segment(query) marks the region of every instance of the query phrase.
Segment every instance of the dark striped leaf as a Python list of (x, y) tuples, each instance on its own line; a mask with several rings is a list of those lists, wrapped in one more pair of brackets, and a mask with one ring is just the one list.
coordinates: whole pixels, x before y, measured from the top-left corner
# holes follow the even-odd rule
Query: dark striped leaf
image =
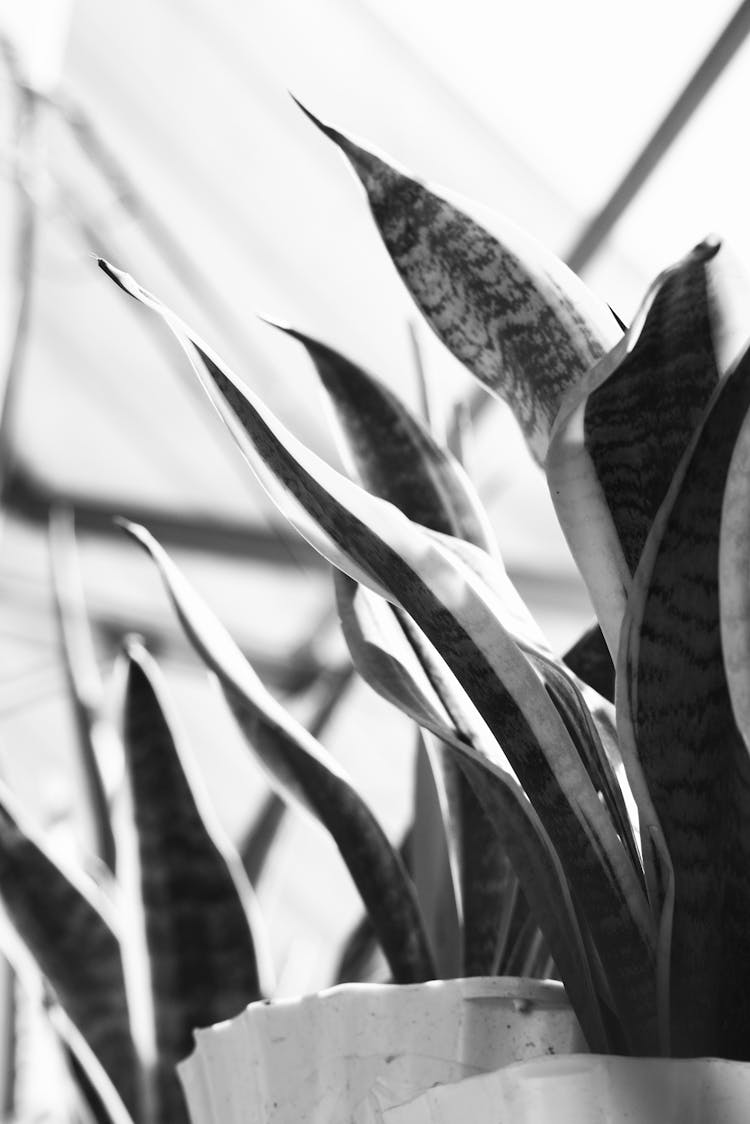
[(304, 346), (313, 362), (332, 405), (349, 471), (369, 491), (391, 502), (412, 520), (434, 530), (465, 539), (490, 551), (495, 549), (494, 536), (478, 495), (458, 461), (435, 441), (427, 429), (383, 383), (333, 349), (293, 329), (285, 328), (286, 332)]
[(648, 532), (681, 457), (717, 383), (741, 349), (749, 331), (724, 294), (735, 280), (728, 251), (713, 239), (703, 243), (656, 279), (623, 341), (592, 370), (588, 379), (568, 397), (556, 425), (547, 460), (547, 477), (557, 513), (579, 567), (585, 579), (611, 653), (617, 657), (619, 631), (632, 578)]
[[(669, 973), (672, 1053), (679, 1056), (711, 1055), (746, 1060), (750, 1055), (750, 758), (733, 716), (723, 659), (719, 609), (719, 549), (723, 499), (736, 442), (750, 410), (750, 355), (746, 356), (719, 387), (679, 468), (647, 540), (636, 573), (625, 619), (620, 670), (624, 690), (617, 710), (622, 742), (636, 747), (675, 873)], [(745, 567), (733, 580), (747, 581)]]
[(376, 225), (395, 266), (415, 302), (439, 338), (487, 389), (509, 402), (538, 460), (544, 461), (550, 429), (561, 398), (620, 337), (620, 330), (607, 305), (598, 301), (562, 262), (508, 222), (499, 218), (492, 224), (500, 229), (500, 241), (451, 202), (300, 108), (343, 151), (365, 188)]
[(270, 696), (228, 633), (187, 582), (166, 553), (146, 530), (131, 524), (123, 524), (154, 558), (186, 635), (207, 665), (217, 676), (233, 714), (247, 740), (282, 795), (300, 805), (322, 823), (336, 843), (371, 916), (396, 982), (416, 982), (435, 977), (433, 966), (413, 888), (401, 862), (371, 811), (338, 765), (322, 746)]
[[(471, 786), (469, 782), (459, 788), (460, 810), (461, 899), (463, 928), (463, 976), (485, 976), (498, 974), (502, 942), (507, 917), (513, 908), (517, 886), (517, 879), (509, 858), (508, 850), (499, 836), (494, 824)], [(447, 749), (454, 760), (456, 755)]]
[(131, 1035), (121, 952), (110, 905), (95, 884), (62, 869), (16, 807), (12, 796), (4, 787), (0, 791), (0, 896), (13, 926), (51, 986), (61, 1006), (104, 1067), (130, 1114), (138, 1116), (140, 1105), (139, 1068)]
[(128, 1111), (108, 1073), (86, 1040), (54, 998), (50, 997), (46, 1005), (46, 1013), (66, 1052), (70, 1063), (71, 1077), (76, 1083), (83, 1101), (90, 1110), (97, 1124), (133, 1124), (134, 1118)]
[(123, 733), (139, 858), (140, 884), (152, 999), (157, 1063), (154, 1078), (158, 1117), (172, 1121), (187, 1120), (187, 1110), (174, 1067), (192, 1051), (194, 1029), (232, 1018), (262, 995), (261, 968), (251, 923), (252, 890), (239, 861), (213, 821), (185, 746), (177, 739), (158, 669), (141, 644), (132, 639), (127, 645), (127, 675), (124, 699)]
[[(479, 498), (459, 463), (437, 443), (394, 393), (372, 376), (334, 350), (299, 332), (288, 330), (309, 352), (333, 409), (350, 473), (373, 493), (393, 503), (412, 520), (438, 532), (465, 539), (492, 552), (497, 547)], [(508, 863), (494, 832), (450, 752), (430, 740), (427, 755), (434, 781), (417, 784), (417, 796), (434, 790), (440, 793), (442, 832), (432, 817), (422, 824), (419, 802), (415, 813), (414, 846), (416, 866), (412, 873), (442, 975), (481, 974), (491, 971), (501, 904), (496, 895), (503, 885), (496, 872)], [(345, 636), (357, 669), (370, 684), (433, 733), (456, 732), (392, 608), (377, 595), (338, 572), (335, 579), (338, 606)], [(463, 970), (458, 966), (454, 917), (457, 899), (463, 922)], [(445, 856), (449, 866), (438, 865), (437, 855)]]
[[(550, 839), (539, 846), (549, 862), (549, 845), (557, 852), (589, 930), (629, 1048), (649, 1053), (656, 1050), (655, 927), (639, 878), (604, 809), (562, 721), (533, 668), (497, 616), (505, 610), (435, 536), (412, 523), (392, 505), (368, 494), (333, 470), (286, 431), (267, 407), (222, 368), (220, 363), (178, 318), (126, 275), (106, 268), (124, 289), (163, 316), (183, 345), (205, 390), (249, 461), (296, 526), (305, 526), (300, 510), (316, 523), (315, 545), (358, 580), (369, 577), (369, 584), (403, 606), (441, 655), (506, 753)], [(491, 770), (505, 786), (508, 779), (503, 757), (462, 750), (483, 775)], [(546, 932), (553, 954), (562, 972), (566, 955)], [(585, 995), (585, 982), (566, 978), (571, 994)], [(553, 896), (548, 892), (542, 906), (548, 915)], [(561, 914), (577, 934), (571, 911)], [(528, 817), (520, 816), (529, 832)]]

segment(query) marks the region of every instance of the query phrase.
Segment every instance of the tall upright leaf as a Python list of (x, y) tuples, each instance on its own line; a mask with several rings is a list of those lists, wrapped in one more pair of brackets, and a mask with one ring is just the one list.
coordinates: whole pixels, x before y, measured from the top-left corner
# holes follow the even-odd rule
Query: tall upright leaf
[(95, 884), (62, 869), (20, 811), (10, 793), (3, 787), (0, 791), (0, 897), (14, 927), (52, 987), (60, 1005), (74, 1023), (110, 1077), (129, 1112), (137, 1116), (141, 1106), (139, 1068), (131, 1035), (120, 946), (112, 909)]
[(717, 391), (672, 483), (643, 550), (628, 603), (620, 659), (624, 690), (617, 715), (622, 738), (635, 744), (665, 839), (674, 870), (674, 906), (671, 948), (671, 1050), (679, 1056), (715, 1055), (747, 1061), (750, 1057), (750, 983), (750, 759), (734, 718), (722, 654), (719, 599), (719, 545), (724, 491), (737, 439), (750, 410), (750, 353), (746, 355)]
[(154, 1025), (153, 1038), (156, 1053), (155, 1098), (161, 1117), (175, 1122), (187, 1119), (186, 1108), (174, 1067), (192, 1051), (193, 1030), (233, 1017), (262, 995), (261, 970), (251, 923), (251, 891), (238, 859), (213, 822), (187, 750), (175, 734), (158, 668), (138, 641), (127, 643), (127, 676), (124, 698), (123, 732), (139, 858), (140, 881)]
[[(221, 364), (178, 318), (127, 276), (106, 267), (124, 289), (162, 315), (182, 343), (209, 398), (230, 429), (247, 459), (296, 525), (317, 524), (316, 544), (359, 580), (367, 576), (378, 593), (384, 590), (409, 613), (439, 651), (507, 755), (563, 864), (592, 937), (630, 1049), (656, 1050), (656, 1009), (654, 985), (654, 927), (642, 886), (561, 720), (531, 664), (501, 623), (504, 607), (456, 556), (390, 504), (366, 493), (331, 469), (285, 430), (271, 412)], [(506, 780), (504, 767), (490, 756), (479, 771), (489, 768)], [(308, 521), (297, 519), (301, 507)]]
[(552, 435), (547, 462), (547, 478), (557, 513), (578, 565), (586, 581), (613, 659), (617, 656), (619, 631), (633, 574), (652, 523), (676, 469), (715, 386), (726, 373), (750, 333), (726, 295), (726, 273), (734, 271), (729, 251), (714, 240), (708, 240), (661, 274), (648, 293), (623, 341), (598, 363), (584, 382), (567, 397)]
[(413, 299), (439, 338), (488, 390), (509, 402), (538, 460), (544, 461), (550, 429), (561, 398), (620, 337), (620, 330), (608, 306), (594, 297), (562, 262), (504, 219), (494, 224), (502, 229), (499, 241), (458, 207), (332, 127), (325, 125), (300, 105), (312, 122), (342, 150), (365, 188), (375, 222), (393, 262)]

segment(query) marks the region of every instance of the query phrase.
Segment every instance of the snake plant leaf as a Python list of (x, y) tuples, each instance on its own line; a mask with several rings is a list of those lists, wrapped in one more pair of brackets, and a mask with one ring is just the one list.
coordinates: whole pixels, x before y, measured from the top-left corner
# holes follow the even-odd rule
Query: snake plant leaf
[(626, 804), (620, 780), (615, 773), (590, 708), (586, 704), (584, 697), (572, 678), (564, 672), (554, 660), (535, 654), (532, 658), (550, 696), (579, 752), (582, 761), (600, 798), (607, 809), (617, 832), (631, 858), (634, 870), (640, 871), (640, 858), (635, 836), (633, 820)]
[[(507, 857), (457, 764), (453, 753), (442, 743), (471, 743), (474, 725), (473, 708), (457, 683), (446, 692), (447, 668), (423, 635), (418, 643), (409, 623), (379, 596), (337, 571), (334, 580), (343, 630), (354, 663), (361, 675), (377, 692), (437, 737), (428, 742), (435, 783), (443, 794), (443, 810), (454, 883), (454, 893), (460, 899), (463, 922), (464, 975), (492, 974), (500, 925), (502, 881), (497, 874), (507, 863)], [(452, 715), (441, 700), (441, 689)]]
[(230, 708), (248, 742), (282, 795), (309, 811), (325, 827), (337, 845), (371, 917), (396, 982), (416, 982), (434, 977), (434, 969), (413, 888), (402, 864), (375, 817), (336, 761), (265, 689), (236, 644), (205, 603), (198, 596), (163, 549), (144, 528), (131, 524), (123, 524), (154, 559), (185, 633), (209, 669), (217, 676)]
[(734, 264), (728, 249), (712, 238), (700, 244), (677, 264), (664, 271), (650, 289), (624, 339), (599, 362), (580, 386), (573, 389), (562, 406), (551, 440), (547, 461), (547, 478), (557, 514), (590, 593), (613, 660), (617, 658), (619, 631), (633, 574), (652, 523), (680, 459), (716, 385), (735, 359), (748, 335), (747, 327), (726, 295), (734, 278)]
[(578, 678), (590, 686), (601, 696), (610, 702), (614, 702), (615, 694), (615, 673), (614, 664), (599, 624), (595, 623), (587, 629), (563, 656), (563, 662)]
[(137, 1116), (140, 1103), (139, 1067), (131, 1034), (120, 945), (110, 904), (95, 884), (65, 869), (56, 861), (18, 808), (12, 794), (0, 786), (0, 898), (14, 928), (52, 988), (60, 1004), (105, 1069), (129, 1112)]
[(49, 998), (45, 1006), (45, 1013), (68, 1054), (72, 1075), (79, 1088), (80, 1092), (98, 1124), (134, 1124), (134, 1118), (126, 1107), (109, 1075), (87, 1041), (54, 998)]
[(469, 783), (459, 789), (461, 836), (461, 898), (463, 929), (463, 976), (485, 976), (498, 974), (503, 932), (506, 926), (506, 918), (513, 909), (517, 880), (508, 852), (484, 807)]
[[(562, 721), (531, 664), (497, 618), (504, 608), (453, 554), (387, 502), (370, 495), (331, 468), (284, 429), (269, 409), (221, 366), (221, 361), (172, 313), (125, 275), (115, 274), (121, 287), (160, 314), (181, 342), (206, 393), (262, 481), (274, 480), (271, 490), (299, 527), (296, 515), (301, 508), (320, 528), (314, 540), (325, 553), (331, 543), (339, 565), (360, 581), (369, 574), (371, 585), (405, 609), (446, 661), (508, 757), (522, 785), (528, 791), (585, 916), (630, 1048), (647, 1052), (656, 1049), (656, 1000), (654, 988), (654, 926), (639, 876), (616, 833)], [(503, 766), (496, 760), (482, 758), (484, 769), (495, 767), (505, 781)], [(551, 939), (554, 957), (562, 969), (561, 959)]]
[(107, 750), (111, 751), (114, 739), (110, 737), (103, 711), (104, 687), (96, 659), (93, 638), (86, 608), (72, 512), (58, 508), (51, 514), (49, 528), (49, 547), (52, 594), (58, 628), (63, 666), (73, 708), (86, 802), (84, 814), (90, 821), (93, 851), (111, 873), (115, 872), (116, 854), (109, 805), (103, 774)]
[[(750, 757), (734, 718), (722, 653), (719, 592), (719, 553), (723, 503), (735, 447), (750, 415), (750, 352), (716, 390), (675, 477), (646, 542), (636, 574), (625, 619), (619, 671), (625, 685), (617, 715), (623, 741), (635, 744), (671, 860), (674, 878), (670, 976), (671, 1053), (684, 1056), (712, 1055), (742, 1060), (750, 1059), (750, 1001), (750, 950)], [(741, 558), (734, 557), (741, 567), (733, 579), (736, 585), (747, 576)]]
[(600, 302), (562, 262), (504, 219), (492, 220), (499, 233), (498, 239), (440, 192), (435, 192), (317, 118), (300, 106), (312, 122), (340, 148), (363, 184), (375, 222), (387, 250), (410, 295), (438, 337), (489, 391), (509, 402), (537, 459), (544, 461), (550, 429), (561, 397), (620, 338), (620, 330), (606, 303)]
[(427, 429), (389, 388), (362, 368), (328, 346), (294, 329), (284, 328), (285, 332), (304, 346), (315, 366), (332, 408), (347, 471), (369, 491), (393, 503), (412, 520), (439, 532), (465, 539), (491, 552), (496, 549), (494, 535), (477, 493), (459, 462), (436, 442)]
[(415, 720), (418, 725), (449, 741), (462, 738), (402, 628), (390, 605), (366, 587), (357, 583), (340, 571), (334, 571), (334, 583), (338, 610), (343, 632), (355, 667), (365, 681), (379, 694)]
[[(287, 805), (275, 791), (271, 790), (237, 849), (244, 870), (253, 887), (260, 880), (268, 857), (287, 811)], [(311, 734), (317, 739), (325, 729), (345, 695), (354, 674), (354, 668), (348, 661), (344, 666), (328, 670), (320, 675), (322, 696), (308, 725)]]
[(460, 889), (460, 852), (462, 820), (456, 810), (458, 793), (457, 775), (450, 749), (443, 749), (436, 739), (417, 727), (414, 766), (413, 818), (407, 862), (407, 868), (413, 880), (440, 978), (449, 979), (463, 976), (462, 964), (463, 960)]
[(253, 929), (252, 890), (239, 861), (213, 821), (187, 748), (178, 736), (157, 665), (138, 641), (131, 639), (126, 644), (126, 678), (123, 709), (123, 735), (139, 857), (140, 884), (151, 989), (156, 1053), (155, 1091), (160, 1117), (174, 1121), (188, 1119), (175, 1065), (192, 1051), (194, 1029), (235, 1017), (247, 1004), (262, 997), (268, 974)]

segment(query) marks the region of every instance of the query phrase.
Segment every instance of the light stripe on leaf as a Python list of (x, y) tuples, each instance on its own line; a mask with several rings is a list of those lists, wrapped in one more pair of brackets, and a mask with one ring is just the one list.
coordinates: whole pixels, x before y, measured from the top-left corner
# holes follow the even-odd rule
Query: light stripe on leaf
[(607, 304), (599, 301), (561, 261), (511, 224), (499, 218), (492, 224), (500, 229), (498, 239), (453, 203), (338, 131), (324, 124), (301, 107), (315, 125), (341, 149), (365, 188), (375, 222), (393, 262), (414, 301), (442, 342), (488, 390), (509, 402), (538, 460), (544, 461), (550, 429), (561, 397), (619, 339), (621, 332)]
[(617, 656), (619, 631), (630, 584), (649, 530), (681, 457), (719, 379), (723, 377), (748, 334), (726, 293), (735, 271), (729, 251), (714, 240), (708, 240), (661, 274), (649, 291), (623, 341), (594, 368), (563, 404), (551, 440), (547, 463), (548, 482), (559, 520), (588, 587), (613, 659)]
[(620, 656), (620, 673), (624, 689), (617, 708), (623, 751), (637, 752), (672, 863), (674, 883), (670, 978), (672, 1052), (678, 1055), (712, 1055), (747, 1060), (750, 1054), (750, 895), (750, 758), (734, 719), (723, 659), (719, 599), (719, 543), (725, 488), (737, 440), (750, 410), (750, 355), (746, 355), (716, 391), (675, 477), (644, 548), (628, 604)]
[(383, 949), (397, 982), (416, 982), (434, 977), (434, 970), (412, 886), (401, 862), (375, 817), (336, 761), (266, 690), (235, 643), (165, 552), (144, 528), (123, 524), (153, 557), (186, 635), (208, 667), (217, 676), (235, 720), (281, 794), (304, 808), (325, 827), (338, 847), (361, 896), (371, 915)]
[(139, 858), (140, 882), (152, 999), (157, 1066), (155, 1094), (162, 1114), (171, 1121), (187, 1118), (184, 1100), (174, 1067), (192, 1051), (194, 1030), (235, 1016), (262, 994), (256, 945), (251, 924), (251, 891), (238, 860), (213, 826), (185, 747), (176, 739), (157, 667), (140, 644), (132, 639), (127, 646), (127, 674), (124, 696), (123, 733)]
[(3, 786), (0, 790), (0, 898), (15, 929), (53, 989), (60, 1004), (106, 1070), (130, 1114), (137, 1115), (140, 1107), (139, 1068), (131, 1035), (120, 946), (111, 907), (94, 883), (61, 868), (17, 807), (10, 793)]

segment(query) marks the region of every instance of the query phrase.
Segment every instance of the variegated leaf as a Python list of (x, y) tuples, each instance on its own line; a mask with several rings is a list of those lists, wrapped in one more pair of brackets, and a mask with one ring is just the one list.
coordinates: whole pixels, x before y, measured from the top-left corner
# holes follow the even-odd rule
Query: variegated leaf
[(16, 806), (10, 793), (3, 787), (0, 791), (0, 897), (13, 926), (54, 991), (61, 1006), (78, 1029), (109, 1076), (129, 1112), (136, 1117), (141, 1109), (139, 1070), (131, 1034), (120, 945), (111, 906), (94, 883), (61, 868)]
[(497, 238), (439, 192), (435, 192), (338, 131), (324, 124), (302, 107), (309, 118), (341, 149), (363, 184), (377, 226), (393, 262), (413, 299), (439, 338), (488, 390), (509, 402), (538, 460), (544, 461), (550, 429), (561, 398), (620, 337), (620, 330), (607, 305), (595, 298), (563, 263), (510, 223), (498, 217), (492, 224), (499, 230)]
[[(221, 366), (221, 362), (179, 319), (127, 276), (106, 267), (124, 289), (163, 316), (184, 347), (208, 396), (262, 480), (273, 478), (272, 490), (285, 510), (302, 511), (319, 527), (314, 540), (346, 570), (401, 604), (436, 647), (507, 754), (562, 862), (590, 931), (629, 1047), (646, 1051), (656, 1049), (656, 1009), (654, 983), (654, 927), (641, 882), (600, 801), (562, 721), (532, 666), (500, 622), (504, 607), (456, 556), (387, 502), (371, 496), (340, 475), (287, 432), (264, 404)], [(506, 782), (505, 767), (495, 758), (479, 757), (481, 774), (489, 769)], [(562, 968), (562, 960), (550, 938), (555, 958)]]
[(624, 340), (597, 364), (585, 381), (564, 402), (551, 439), (547, 462), (548, 483), (560, 522), (587, 585), (613, 660), (617, 656), (619, 631), (632, 578), (646, 537), (676, 468), (716, 384), (736, 358), (750, 332), (727, 294), (735, 274), (730, 252), (713, 239), (703, 243), (659, 277), (650, 290)]
[(648, 537), (635, 577), (624, 623), (619, 673), (624, 685), (617, 716), (624, 752), (637, 752), (674, 870), (674, 901), (669, 971), (672, 1053), (685, 1056), (713, 1055), (744, 1060), (750, 1059), (750, 832), (750, 757), (734, 719), (722, 654), (719, 601), (719, 544), (725, 488), (738, 436), (747, 425), (750, 408), (750, 354), (746, 356), (718, 388), (680, 465)]
[(252, 889), (235, 854), (214, 821), (186, 747), (177, 736), (157, 666), (137, 640), (127, 642), (127, 676), (124, 695), (123, 734), (139, 859), (140, 885), (152, 999), (154, 1044), (156, 1049), (155, 1095), (160, 1117), (175, 1123), (188, 1117), (174, 1066), (192, 1051), (193, 1031), (233, 1017), (262, 995), (264, 971), (252, 925)]

